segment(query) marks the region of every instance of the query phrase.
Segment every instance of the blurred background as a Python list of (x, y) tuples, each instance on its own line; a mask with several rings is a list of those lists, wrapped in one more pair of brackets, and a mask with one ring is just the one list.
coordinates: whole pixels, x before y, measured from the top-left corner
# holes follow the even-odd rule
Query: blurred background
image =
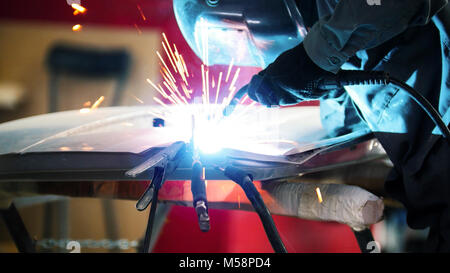
[[(156, 83), (160, 81), (160, 64), (156, 51), (162, 52), (163, 32), (171, 43), (175, 44), (192, 73), (191, 87), (201, 89), (200, 69), (201, 61), (188, 46), (177, 26), (171, 0), (129, 0), (121, 1), (99, 0), (92, 1), (48, 0), (43, 1), (27, 0), (2, 0), (0, 6), (0, 123), (49, 112), (87, 108), (92, 107), (150, 105), (155, 102), (152, 98), (160, 95), (148, 84), (147, 78)], [(18, 207), (26, 226), (41, 252), (68, 252), (65, 247), (68, 239), (82, 241), (82, 252), (136, 252), (144, 233), (149, 211), (139, 212), (135, 209), (135, 201), (82, 198), (56, 199), (52, 203)], [(153, 246), (153, 252), (273, 252), (258, 217), (254, 212), (235, 210), (210, 210), (212, 230), (207, 233), (200, 233), (193, 208), (167, 205), (161, 206), (160, 213), (163, 220), (157, 230), (157, 239)], [(360, 252), (358, 245), (350, 228), (345, 225), (304, 220), (291, 217), (273, 216), (289, 252)], [(380, 242), (383, 252), (417, 251), (423, 242), (426, 232), (412, 231), (406, 227), (404, 210), (397, 206), (387, 208), (385, 220), (372, 228), (376, 240)], [(18, 252), (3, 224), (0, 220), (0, 252)], [(239, 79), (235, 85), (239, 89), (259, 68), (241, 68)], [(210, 71), (225, 71), (227, 67), (214, 66)], [(84, 60), (92, 65), (86, 67), (80, 66), (77, 60)], [(73, 8), (71, 3), (78, 3), (85, 10)], [(114, 69), (104, 69), (106, 64), (113, 64)], [(317, 105), (318, 101), (307, 104)]]

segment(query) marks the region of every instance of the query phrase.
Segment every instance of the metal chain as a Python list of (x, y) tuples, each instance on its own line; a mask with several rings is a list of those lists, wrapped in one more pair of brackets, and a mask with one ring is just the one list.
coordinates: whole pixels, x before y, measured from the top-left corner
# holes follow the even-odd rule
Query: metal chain
[(122, 239), (117, 240), (105, 239), (98, 240), (88, 239), (79, 240), (69, 239), (53, 239), (48, 239), (36, 240), (36, 246), (45, 249), (51, 249), (57, 247), (65, 249), (69, 242), (74, 241), (79, 243), (81, 248), (96, 249), (118, 249), (123, 250), (136, 249), (139, 245), (138, 241), (134, 240)]

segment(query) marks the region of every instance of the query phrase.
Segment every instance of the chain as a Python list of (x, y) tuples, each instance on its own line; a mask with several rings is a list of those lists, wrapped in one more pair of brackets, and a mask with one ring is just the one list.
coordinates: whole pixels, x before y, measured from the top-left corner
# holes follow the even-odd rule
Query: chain
[(105, 239), (98, 240), (86, 239), (81, 240), (65, 239), (44, 239), (36, 241), (36, 245), (44, 249), (51, 249), (57, 247), (64, 249), (66, 249), (68, 243), (73, 241), (79, 243), (81, 248), (96, 249), (113, 249), (128, 250), (132, 248), (135, 249), (138, 247), (139, 243), (135, 240), (121, 239), (117, 240)]

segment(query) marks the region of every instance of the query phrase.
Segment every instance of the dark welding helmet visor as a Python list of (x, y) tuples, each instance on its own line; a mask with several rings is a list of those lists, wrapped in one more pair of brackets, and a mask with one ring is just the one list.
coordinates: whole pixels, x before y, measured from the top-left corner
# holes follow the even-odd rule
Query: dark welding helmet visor
[(232, 60), (235, 65), (265, 67), (272, 62), (283, 52), (299, 44), (305, 36), (307, 31), (302, 17), (295, 0), (260, 0), (256, 1), (246, 0), (174, 0), (173, 5), (177, 22), (185, 39), (196, 54), (205, 64), (212, 65), (217, 64), (228, 65)]

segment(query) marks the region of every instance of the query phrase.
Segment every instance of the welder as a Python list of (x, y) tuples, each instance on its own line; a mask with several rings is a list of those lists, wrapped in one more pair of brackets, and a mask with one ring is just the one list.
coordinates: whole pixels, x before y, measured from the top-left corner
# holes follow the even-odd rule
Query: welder
[(236, 65), (257, 66), (265, 68), (253, 77), (242, 89), (251, 99), (269, 107), (291, 105), (310, 100), (320, 100), (322, 122), (330, 137), (342, 135), (363, 128), (369, 128), (382, 144), (394, 166), (385, 183), (386, 192), (403, 203), (407, 210), (407, 224), (414, 229), (430, 228), (427, 244), (427, 251), (450, 251), (450, 148), (443, 134), (407, 93), (392, 85), (379, 85), (349, 86), (327, 90), (318, 88), (317, 81), (338, 75), (341, 70), (384, 71), (413, 87), (437, 109), (448, 128), (450, 118), (450, 38), (450, 7), (447, 0), (264, 0), (257, 1), (233, 0), (174, 0), (174, 9), (178, 24), (186, 40), (198, 56), (204, 56), (200, 36), (205, 29), (200, 22), (207, 22), (209, 64), (228, 64), (232, 59)]

